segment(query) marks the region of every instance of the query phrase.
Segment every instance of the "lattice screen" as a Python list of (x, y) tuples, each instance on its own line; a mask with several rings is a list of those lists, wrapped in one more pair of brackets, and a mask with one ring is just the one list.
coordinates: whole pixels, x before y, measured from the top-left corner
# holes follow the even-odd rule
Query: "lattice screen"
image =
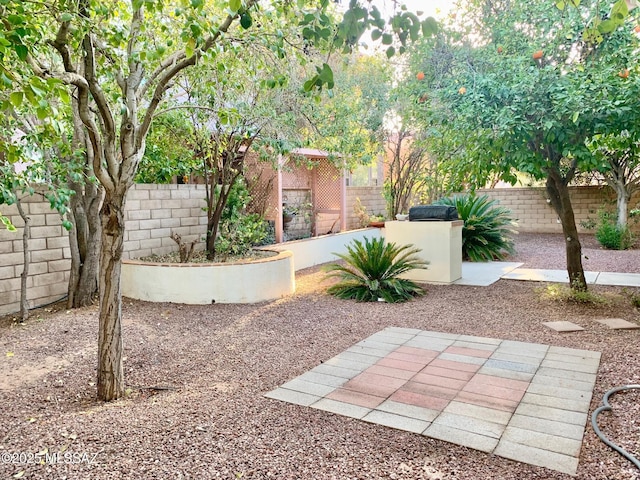
[[(325, 158), (314, 158), (316, 165), (313, 169), (309, 169), (306, 164), (297, 165), (292, 161), (285, 163), (282, 173), (282, 180), (283, 202), (294, 203), (307, 203), (302, 198), (309, 198), (312, 204), (311, 221), (311, 234), (318, 235), (340, 231), (341, 187), (341, 171)], [(277, 205), (278, 198), (277, 172), (271, 165), (260, 162), (255, 158), (247, 159), (247, 180), (252, 199), (249, 211), (262, 214), (266, 219), (276, 221), (277, 215), (281, 215), (281, 206)]]
[(315, 234), (320, 235), (330, 233), (335, 233), (340, 231), (341, 191), (341, 174), (340, 170), (327, 160), (323, 158), (314, 171), (314, 203), (315, 225)]

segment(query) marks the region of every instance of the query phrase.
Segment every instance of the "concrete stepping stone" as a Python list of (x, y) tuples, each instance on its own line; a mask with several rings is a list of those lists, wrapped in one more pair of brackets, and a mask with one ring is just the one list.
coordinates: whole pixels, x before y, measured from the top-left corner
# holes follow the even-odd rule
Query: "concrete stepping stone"
[(568, 321), (557, 321), (555, 322), (542, 322), (542, 324), (549, 328), (558, 332), (570, 332), (581, 331), (585, 329), (578, 325)]
[(626, 320), (618, 318), (607, 318), (609, 319), (596, 320), (596, 322), (600, 323), (612, 329), (636, 329), (640, 328), (640, 326), (634, 323), (626, 321)]

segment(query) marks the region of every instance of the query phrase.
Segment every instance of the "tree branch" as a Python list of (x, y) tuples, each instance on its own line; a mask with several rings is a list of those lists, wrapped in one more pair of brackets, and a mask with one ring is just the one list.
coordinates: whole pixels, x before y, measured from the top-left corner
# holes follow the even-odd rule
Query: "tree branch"
[[(209, 36), (202, 47), (192, 55), (186, 58), (186, 53), (177, 52), (176, 58), (184, 57), (160, 72), (157, 77), (158, 82), (154, 90), (153, 96), (145, 114), (142, 124), (136, 136), (136, 145), (140, 146), (150, 127), (155, 112), (171, 80), (186, 68), (195, 64), (200, 57), (214, 45), (222, 35), (228, 31), (234, 20), (238, 18), (238, 13), (227, 16), (215, 33)], [(248, 0), (245, 5), (246, 10), (251, 8), (256, 4), (258, 0)]]

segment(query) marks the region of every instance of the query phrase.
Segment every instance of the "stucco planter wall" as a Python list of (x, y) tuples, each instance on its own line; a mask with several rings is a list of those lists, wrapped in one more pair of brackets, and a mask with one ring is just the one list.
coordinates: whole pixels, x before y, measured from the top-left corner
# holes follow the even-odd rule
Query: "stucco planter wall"
[(295, 281), (293, 255), (290, 251), (282, 251), (273, 256), (244, 263), (182, 264), (145, 262), (134, 260), (124, 260), (122, 266), (122, 276), (121, 287), (123, 296), (136, 299), (155, 302), (168, 302), (188, 304), (237, 303), (253, 303), (278, 299), (295, 291)]

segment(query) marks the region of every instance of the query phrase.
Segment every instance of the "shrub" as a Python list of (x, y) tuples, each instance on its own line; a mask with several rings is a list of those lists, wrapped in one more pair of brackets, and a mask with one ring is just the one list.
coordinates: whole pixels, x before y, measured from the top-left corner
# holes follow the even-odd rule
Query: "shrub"
[(464, 222), (462, 233), (462, 252), (464, 260), (477, 261), (499, 260), (514, 252), (513, 240), (510, 235), (518, 233), (511, 227), (517, 226), (511, 215), (511, 211), (503, 207), (497, 206), (497, 202), (484, 195), (478, 197), (474, 195), (453, 195), (455, 196), (439, 199), (435, 204), (452, 206), (456, 207), (459, 216)]
[(543, 299), (547, 299), (560, 302), (581, 304), (595, 306), (600, 306), (607, 305), (610, 303), (608, 299), (602, 295), (590, 291), (578, 290), (563, 284), (551, 284), (544, 287), (537, 288), (536, 291), (541, 295)]
[(269, 224), (258, 214), (245, 212), (250, 200), (249, 192), (243, 181), (237, 181), (233, 186), (219, 224), (219, 234), (216, 240), (216, 253), (224, 257), (244, 255), (255, 246), (261, 244), (268, 235)]
[(416, 268), (426, 268), (427, 263), (416, 256), (420, 250), (410, 245), (398, 246), (394, 243), (387, 243), (381, 238), (371, 240), (365, 236), (364, 242), (355, 239), (347, 248), (348, 254), (335, 254), (346, 263), (342, 264), (335, 263), (327, 266), (326, 270), (331, 273), (326, 278), (339, 277), (340, 282), (328, 288), (327, 292), (342, 299), (354, 299), (358, 301), (377, 301), (381, 298), (390, 303), (402, 302), (424, 293), (421, 287), (410, 280), (397, 277), (401, 274)]
[(597, 240), (605, 249), (620, 250), (625, 250), (631, 248), (635, 242), (634, 236), (628, 226), (621, 227), (617, 225), (617, 219), (616, 215), (605, 211), (599, 211), (599, 222), (595, 234)]

